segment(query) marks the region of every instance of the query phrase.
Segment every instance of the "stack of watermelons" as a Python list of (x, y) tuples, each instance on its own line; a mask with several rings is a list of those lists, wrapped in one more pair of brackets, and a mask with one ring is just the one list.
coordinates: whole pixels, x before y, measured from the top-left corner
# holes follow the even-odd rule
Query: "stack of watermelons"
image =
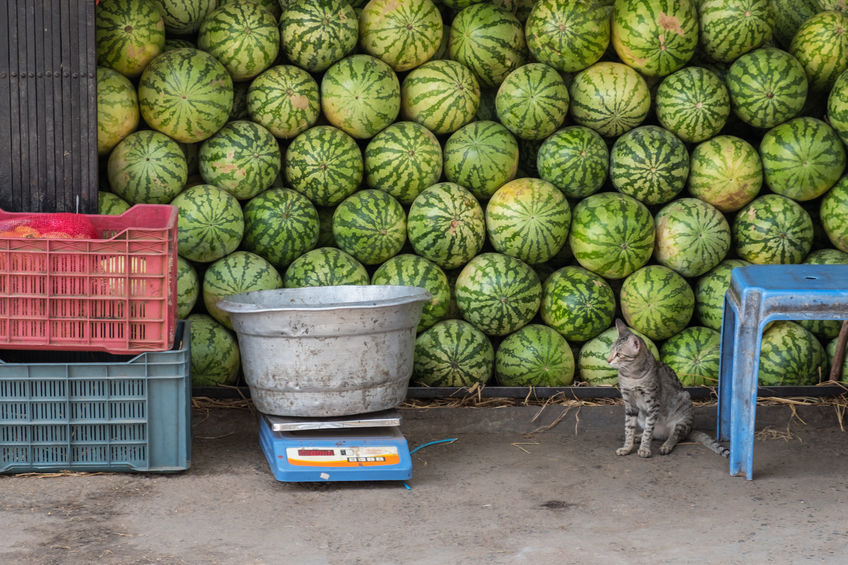
[[(214, 304), (227, 294), (282, 287), (348, 284), (406, 284), (426, 287), (433, 295), (419, 326), (413, 383), (428, 386), (613, 384), (616, 374), (606, 363), (614, 317), (621, 316), (688, 385), (716, 383), (722, 302), (732, 268), (745, 264), (848, 263), (848, 177), (844, 175), (848, 140), (848, 12), (842, 0), (307, 0), (100, 0), (96, 10), (98, 73), (98, 145), (103, 164), (101, 213), (117, 213), (135, 203), (171, 203), (179, 208), (179, 316), (193, 318), (194, 384), (234, 383), (240, 360), (229, 320)], [(765, 384), (813, 384), (825, 376), (839, 322), (772, 323), (764, 337), (759, 379)]]

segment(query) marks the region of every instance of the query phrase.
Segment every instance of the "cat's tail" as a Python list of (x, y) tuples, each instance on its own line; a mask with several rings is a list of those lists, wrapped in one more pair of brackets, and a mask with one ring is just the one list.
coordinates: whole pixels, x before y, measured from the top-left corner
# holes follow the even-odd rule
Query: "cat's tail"
[(709, 435), (700, 431), (692, 431), (689, 435), (690, 440), (698, 442), (712, 451), (726, 458), (729, 457), (729, 450), (723, 446)]

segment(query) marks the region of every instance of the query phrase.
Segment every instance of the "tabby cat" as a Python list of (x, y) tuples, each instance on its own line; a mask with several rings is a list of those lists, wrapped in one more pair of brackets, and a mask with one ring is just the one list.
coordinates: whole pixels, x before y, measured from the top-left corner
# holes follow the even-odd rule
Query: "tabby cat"
[(607, 362), (618, 371), (619, 385), (625, 408), (625, 443), (615, 452), (619, 455), (629, 455), (635, 446), (635, 432), (637, 424), (643, 430), (638, 451), (639, 457), (651, 457), (651, 438), (666, 439), (658, 451), (662, 456), (670, 453), (678, 442), (687, 439), (698, 442), (720, 455), (728, 457), (729, 451), (706, 433), (692, 430), (693, 420), (693, 409), (689, 393), (684, 390), (674, 370), (666, 364), (656, 360), (641, 338), (632, 332), (622, 320), (616, 319), (618, 337), (611, 347)]

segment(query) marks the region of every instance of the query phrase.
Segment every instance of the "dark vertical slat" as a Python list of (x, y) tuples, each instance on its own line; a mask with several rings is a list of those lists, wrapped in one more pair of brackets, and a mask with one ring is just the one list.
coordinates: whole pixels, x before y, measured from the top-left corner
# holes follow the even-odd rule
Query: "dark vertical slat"
[(82, 170), (83, 155), (81, 155), (81, 140), (79, 134), (83, 131), (82, 124), (82, 118), (83, 106), (80, 93), (80, 51), (82, 47), (79, 17), (78, 13), (80, 0), (70, 0), (70, 12), (78, 17), (71, 17), (71, 46), (68, 56), (71, 78), (72, 91), (70, 97), (72, 102), (71, 109), (71, 117), (72, 131), (78, 133), (73, 138), (71, 147), (72, 181), (70, 185), (66, 187), (65, 193), (68, 198), (82, 190)]
[(46, 129), (45, 124), (52, 119), (50, 110), (47, 106), (44, 88), (44, 74), (46, 66), (44, 57), (45, 43), (49, 35), (49, 29), (45, 31), (42, 8), (43, 1), (28, 2), (33, 41), (31, 58), (33, 65), (29, 71), (29, 79), (31, 87), (31, 97), (35, 99), (33, 108), (35, 120), (32, 126), (35, 136), (35, 154), (30, 157), (33, 162), (32, 172), (35, 183), (41, 190), (42, 202), (49, 202), (56, 197), (56, 187), (47, 181), (46, 136)]
[(84, 83), (85, 87), (82, 93), (82, 98), (86, 103), (87, 126), (83, 134), (83, 139), (86, 143), (83, 155), (85, 176), (81, 191), (81, 207), (80, 212), (97, 213), (98, 163), (97, 145), (96, 72), (96, 57), (94, 11), (95, 2), (81, 0), (80, 14), (84, 14), (80, 18), (83, 28), (85, 39), (82, 52), (84, 57), (83, 70), (85, 74)]
[(23, 123), (26, 129), (25, 137), (27, 144), (25, 149), (27, 157), (25, 175), (27, 179), (30, 195), (29, 210), (42, 210), (47, 200), (44, 187), (40, 182), (38, 170), (38, 122), (40, 118), (38, 110), (35, 87), (35, 44), (39, 41), (41, 34), (40, 30), (36, 30), (34, 23), (34, 2), (24, 2), (20, 13), (22, 17), (21, 34), (25, 44), (25, 55), (21, 58), (22, 66), (20, 76), (25, 89), (22, 93), (22, 104), (25, 104), (26, 111)]
[[(0, 124), (8, 124), (11, 128), (10, 103), (10, 68), (9, 33), (4, 36), (0, 37)], [(0, 209), (6, 208), (11, 209), (13, 205), (11, 154), (11, 136), (0, 136)], [(7, 22), (11, 21), (9, 17), (9, 0), (0, 0), (0, 18)]]
[(13, 0), (9, 0), (7, 4), (8, 22), (9, 74), (8, 84), (9, 100), (10, 179), (9, 189), (13, 192), (9, 207), (13, 210), (22, 210), (24, 196), (27, 192), (24, 187), (20, 164), (23, 158), (21, 143), (20, 87), (18, 78), (19, 68), (19, 59), (18, 4)]
[(51, 164), (53, 172), (53, 183), (58, 187), (64, 186), (64, 145), (63, 141), (65, 133), (62, 121), (62, 107), (64, 103), (62, 68), (63, 55), (62, 34), (62, 16), (63, 8), (60, 2), (54, 0), (53, 2), (45, 2), (51, 15), (52, 56), (51, 60), (53, 101), (52, 106), (53, 117), (51, 121), (53, 130), (52, 141), (53, 146)]

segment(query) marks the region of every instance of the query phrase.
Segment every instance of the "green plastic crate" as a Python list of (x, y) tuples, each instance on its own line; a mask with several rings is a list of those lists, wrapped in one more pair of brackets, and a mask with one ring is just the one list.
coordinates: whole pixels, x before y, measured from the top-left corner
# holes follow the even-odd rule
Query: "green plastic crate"
[[(174, 348), (164, 352), (148, 352), (135, 356), (120, 356), (103, 353), (38, 352), (38, 362), (31, 362), (35, 352), (2, 352), (0, 359), (0, 473), (47, 472), (64, 470), (103, 471), (176, 472), (190, 467), (190, 408), (191, 394), (189, 321), (178, 323)], [(55, 362), (62, 355), (77, 362)]]

